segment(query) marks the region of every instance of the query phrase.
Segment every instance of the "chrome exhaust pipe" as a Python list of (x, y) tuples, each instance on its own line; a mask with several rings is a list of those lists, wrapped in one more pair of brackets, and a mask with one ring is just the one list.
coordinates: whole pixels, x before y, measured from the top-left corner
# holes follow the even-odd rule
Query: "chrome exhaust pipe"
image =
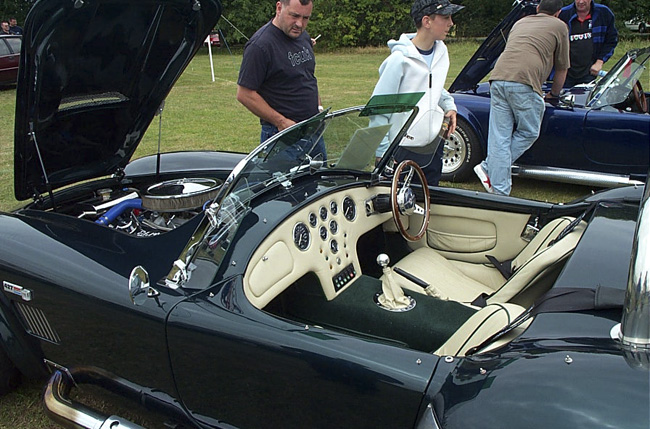
[(111, 416), (107, 417), (78, 402), (74, 401), (69, 398), (69, 394), (74, 384), (74, 381), (69, 372), (65, 372), (61, 369), (56, 369), (50, 378), (44, 393), (44, 402), (48, 415), (56, 422), (66, 427), (90, 429), (144, 429), (144, 428), (118, 416)]
[(101, 388), (137, 404), (158, 415), (188, 426), (197, 426), (195, 422), (176, 399), (165, 393), (155, 389), (145, 388), (99, 368), (91, 367), (66, 368), (47, 360), (45, 362), (53, 371), (43, 395), (46, 411), (53, 420), (66, 427), (94, 429), (144, 429), (143, 427), (119, 416), (107, 416), (85, 405), (71, 399), (69, 395), (73, 387), (90, 384)]
[(629, 176), (576, 170), (562, 169), (550, 167), (533, 167), (522, 165), (514, 165), (511, 170), (513, 175), (525, 178), (537, 179), (572, 184), (609, 188), (634, 185), (643, 186), (643, 182), (631, 179)]

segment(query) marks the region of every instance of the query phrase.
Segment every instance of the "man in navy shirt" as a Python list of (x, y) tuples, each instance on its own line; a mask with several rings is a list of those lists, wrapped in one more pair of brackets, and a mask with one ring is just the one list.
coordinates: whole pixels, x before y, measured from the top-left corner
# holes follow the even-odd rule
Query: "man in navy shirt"
[(261, 140), (262, 142), (274, 134), (318, 113), (321, 108), (315, 72), (315, 59), (312, 47), (312, 40), (305, 30), (311, 16), (313, 5), (312, 0), (279, 0), (276, 4), (276, 14), (272, 21), (260, 28), (246, 44), (238, 80), (237, 100), (259, 118), (262, 126)]
[(615, 24), (614, 14), (607, 6), (595, 3), (591, 0), (576, 0), (561, 10), (559, 18), (567, 23), (569, 31), (571, 64), (564, 86), (569, 87), (578, 84), (592, 82), (601, 70), (603, 65), (613, 54), (618, 42), (618, 34)]

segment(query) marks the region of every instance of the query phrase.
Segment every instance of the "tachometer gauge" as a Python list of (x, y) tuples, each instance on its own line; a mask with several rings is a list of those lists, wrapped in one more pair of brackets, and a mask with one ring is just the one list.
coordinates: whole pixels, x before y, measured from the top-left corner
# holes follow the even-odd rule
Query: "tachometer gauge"
[(310, 245), (311, 240), (311, 236), (308, 228), (306, 224), (300, 222), (294, 226), (293, 232), (293, 236), (294, 242), (300, 251), (304, 251), (308, 249)]
[(343, 201), (342, 203), (343, 211), (344, 216), (347, 220), (352, 221), (356, 218), (356, 206), (352, 198), (346, 196)]

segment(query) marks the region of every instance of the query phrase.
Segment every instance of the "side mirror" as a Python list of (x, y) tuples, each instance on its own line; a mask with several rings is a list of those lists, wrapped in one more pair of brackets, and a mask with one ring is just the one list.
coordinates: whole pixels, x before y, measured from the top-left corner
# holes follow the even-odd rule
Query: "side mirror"
[(564, 94), (560, 96), (560, 104), (566, 107), (573, 108), (575, 104), (575, 95), (573, 94)]
[(132, 271), (129, 278), (129, 296), (133, 304), (138, 306), (144, 304), (147, 298), (155, 297), (159, 295), (159, 292), (150, 286), (150, 282), (148, 272), (141, 266), (136, 266)]

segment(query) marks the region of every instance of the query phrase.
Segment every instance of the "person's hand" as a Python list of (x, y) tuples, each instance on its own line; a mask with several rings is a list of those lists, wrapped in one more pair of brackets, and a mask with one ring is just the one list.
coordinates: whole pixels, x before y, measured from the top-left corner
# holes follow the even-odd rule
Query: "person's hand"
[(290, 127), (296, 123), (296, 122), (285, 117), (280, 122), (276, 124), (276, 126), (278, 129), (278, 131), (281, 131), (285, 129)]
[(449, 138), (449, 136), (455, 132), (457, 121), (457, 112), (453, 110), (449, 110), (445, 115), (445, 117), (449, 118), (449, 126), (444, 136), (445, 139)]
[(558, 100), (560, 96), (560, 94), (553, 94), (552, 91), (550, 91), (545, 94), (544, 99), (547, 100), (551, 101), (552, 100)]
[(590, 74), (596, 76), (598, 76), (599, 72), (602, 70), (603, 62), (603, 61), (599, 59), (591, 66), (590, 70)]

